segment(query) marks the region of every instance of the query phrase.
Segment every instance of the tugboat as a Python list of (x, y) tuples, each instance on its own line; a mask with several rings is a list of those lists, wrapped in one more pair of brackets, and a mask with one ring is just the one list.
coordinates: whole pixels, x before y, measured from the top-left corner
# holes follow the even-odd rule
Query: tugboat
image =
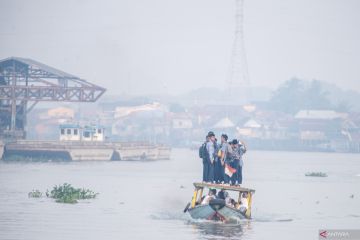
[[(246, 219), (251, 219), (251, 211), (252, 197), (256, 190), (241, 187), (239, 186), (233, 186), (220, 184), (202, 183), (194, 183), (195, 188), (191, 202), (188, 204), (184, 210), (184, 212), (189, 212), (192, 218), (197, 219), (220, 221), (227, 222), (231, 220)], [(225, 191), (234, 192), (238, 195), (238, 200), (234, 202), (238, 207), (240, 204), (240, 200), (245, 194), (248, 205), (245, 211), (235, 206), (230, 204), (226, 204), (226, 200), (217, 198), (210, 200), (207, 204), (202, 203), (203, 197), (204, 189), (209, 189), (210, 192), (213, 189), (221, 190)]]

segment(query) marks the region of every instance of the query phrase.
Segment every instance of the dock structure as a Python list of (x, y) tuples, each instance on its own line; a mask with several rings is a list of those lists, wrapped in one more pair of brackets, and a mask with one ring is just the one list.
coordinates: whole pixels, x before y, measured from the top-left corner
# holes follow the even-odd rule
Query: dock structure
[(31, 59), (15, 57), (0, 60), (0, 139), (9, 140), (26, 139), (26, 116), (34, 107), (37, 103), (42, 101), (53, 102), (94, 102), (98, 100), (105, 91), (105, 89), (80, 78)]
[(15, 142), (7, 142), (3, 155), (4, 159), (11, 160), (25, 159), (34, 160), (50, 160), (73, 161), (116, 161), (123, 160), (127, 161), (146, 160), (163, 160), (170, 159), (171, 148), (161, 145), (156, 145), (145, 142), (109, 142), (87, 141), (40, 141), (18, 140)]

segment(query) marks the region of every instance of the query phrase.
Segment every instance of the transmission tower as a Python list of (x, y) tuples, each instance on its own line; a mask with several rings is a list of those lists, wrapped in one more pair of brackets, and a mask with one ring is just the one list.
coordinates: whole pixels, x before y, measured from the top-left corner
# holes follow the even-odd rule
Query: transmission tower
[(243, 88), (247, 96), (240, 96), (246, 102), (248, 102), (250, 97), (250, 82), (249, 78), (245, 47), (244, 40), (244, 25), (243, 27), (244, 19), (244, 0), (235, 0), (235, 29), (234, 40), (232, 48), (230, 65), (230, 69), (228, 81), (229, 93), (230, 96), (234, 96), (235, 94), (233, 90)]

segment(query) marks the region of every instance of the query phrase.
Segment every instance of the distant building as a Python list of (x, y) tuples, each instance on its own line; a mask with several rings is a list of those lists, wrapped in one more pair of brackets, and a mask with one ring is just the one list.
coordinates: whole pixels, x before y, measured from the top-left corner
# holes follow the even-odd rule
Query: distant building
[(116, 107), (114, 114), (114, 118), (117, 119), (127, 117), (132, 114), (140, 112), (157, 111), (164, 111), (163, 107), (160, 103), (154, 102), (155, 103), (142, 105), (136, 106), (122, 106)]
[(235, 125), (232, 120), (231, 120), (227, 117), (220, 119), (213, 127), (213, 128), (218, 129), (222, 129), (235, 128)]
[(339, 118), (343, 119), (347, 118), (348, 114), (346, 113), (341, 113), (330, 110), (301, 110), (295, 115), (295, 119), (304, 120), (328, 120), (339, 119)]
[(80, 125), (76, 124), (63, 124), (61, 125), (60, 126), (60, 138), (59, 136), (60, 141), (104, 141), (105, 139), (105, 128), (101, 126), (97, 125), (94, 125), (86, 126), (82, 128)]
[(264, 129), (264, 125), (258, 120), (252, 118), (248, 120), (240, 127), (237, 127), (237, 131), (238, 135), (242, 137), (253, 138), (263, 138), (264, 134), (265, 134)]
[(193, 128), (193, 124), (192, 119), (188, 114), (182, 113), (176, 113), (178, 114), (174, 114), (172, 118), (172, 128), (175, 129), (189, 129)]
[(348, 113), (341, 113), (329, 110), (301, 110), (295, 115), (294, 119), (298, 122), (299, 130), (299, 138), (303, 146), (305, 146), (316, 149), (330, 150), (340, 152), (352, 151), (353, 145), (357, 148), (357, 143), (352, 140), (351, 136), (351, 132), (356, 132), (356, 126), (348, 117)]
[(75, 111), (73, 109), (65, 107), (60, 107), (56, 108), (53, 108), (48, 110), (47, 113), (48, 117), (52, 118), (63, 119), (73, 119), (75, 115)]

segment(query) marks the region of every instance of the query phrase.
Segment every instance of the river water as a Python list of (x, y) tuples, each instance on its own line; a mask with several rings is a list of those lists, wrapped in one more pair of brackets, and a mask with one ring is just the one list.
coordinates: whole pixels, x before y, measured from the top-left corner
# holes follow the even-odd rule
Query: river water
[[(197, 152), (185, 149), (173, 149), (171, 160), (147, 162), (84, 162), (0, 163), (0, 239), (114, 239), (154, 239), (158, 240), (191, 239), (318, 239), (318, 229), (360, 229), (360, 155), (331, 153), (311, 153), (248, 151), (245, 160), (243, 186), (256, 189), (253, 204), (252, 220), (229, 224), (195, 221), (182, 211), (191, 198), (193, 189), (192, 182), (201, 180), (201, 162), (197, 156)], [(100, 193), (97, 199), (82, 201), (77, 204), (61, 204), (45, 197), (38, 199), (28, 198), (28, 192), (36, 188), (44, 192), (55, 184), (70, 183), (75, 186), (89, 188)], [(308, 171), (325, 171), (329, 176), (324, 178), (303, 176)]]

